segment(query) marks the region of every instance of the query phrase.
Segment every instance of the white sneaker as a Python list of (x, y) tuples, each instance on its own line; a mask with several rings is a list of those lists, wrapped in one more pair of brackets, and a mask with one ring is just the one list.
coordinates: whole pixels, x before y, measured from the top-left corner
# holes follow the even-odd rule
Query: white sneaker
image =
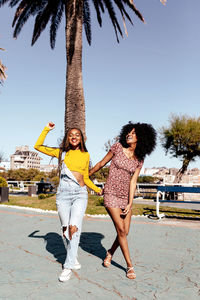
[(82, 269), (81, 268), (81, 265), (78, 261), (76, 257), (74, 268), (73, 266), (73, 269), (78, 270)]
[(58, 279), (60, 280), (58, 281), (64, 282), (70, 279), (72, 271), (70, 270), (72, 269), (65, 269), (67, 268), (63, 269), (63, 270), (60, 275)]

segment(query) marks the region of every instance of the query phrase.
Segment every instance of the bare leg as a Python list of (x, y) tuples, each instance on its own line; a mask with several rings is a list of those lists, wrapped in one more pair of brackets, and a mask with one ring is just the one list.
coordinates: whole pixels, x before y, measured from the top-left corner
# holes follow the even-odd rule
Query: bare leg
[(125, 222), (123, 218), (121, 216), (121, 212), (122, 212), (120, 208), (118, 208), (108, 207), (107, 210), (113, 222), (117, 232), (117, 238), (114, 243), (113, 245), (113, 249), (114, 251), (117, 249), (118, 245), (116, 240), (118, 240), (118, 242), (119, 244), (125, 259), (127, 264), (127, 267), (132, 267), (132, 262), (131, 262), (129, 250), (127, 240), (127, 234), (126, 229), (129, 229), (130, 224), (130, 220), (129, 222), (129, 226), (125, 226)]
[(72, 239), (72, 235), (76, 232), (78, 231), (78, 229), (75, 224), (74, 226), (70, 225), (69, 225), (69, 239), (71, 240)]
[[(125, 228), (126, 236), (128, 235), (130, 227), (131, 217), (132, 214), (131, 209), (128, 214), (124, 216), (123, 215), (119, 216), (124, 220), (124, 224)], [(113, 256), (116, 250), (120, 245), (118, 240), (118, 236), (116, 236), (116, 238), (111, 247), (108, 251), (112, 256)]]

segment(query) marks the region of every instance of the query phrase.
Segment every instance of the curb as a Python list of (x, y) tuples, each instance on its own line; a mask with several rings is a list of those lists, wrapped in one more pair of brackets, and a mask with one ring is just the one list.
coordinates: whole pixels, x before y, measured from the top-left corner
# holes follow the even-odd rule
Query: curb
[[(20, 206), (10, 205), (0, 204), (0, 207), (12, 208), (22, 210), (32, 211), (40, 213), (47, 213), (54, 214), (58, 214), (58, 212), (57, 211), (49, 210), (45, 210), (37, 208), (28, 207)], [(108, 214), (98, 214), (94, 215), (88, 214), (83, 215), (86, 217), (97, 218), (110, 218)], [(147, 216), (141, 215), (132, 215), (132, 218), (138, 218), (136, 217), (141, 218), (141, 217), (143, 218), (147, 218)]]

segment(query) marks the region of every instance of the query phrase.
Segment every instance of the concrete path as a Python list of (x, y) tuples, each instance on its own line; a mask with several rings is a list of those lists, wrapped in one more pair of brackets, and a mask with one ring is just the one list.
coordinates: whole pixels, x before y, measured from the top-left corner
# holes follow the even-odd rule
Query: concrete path
[(110, 270), (102, 267), (102, 261), (115, 236), (115, 232), (110, 219), (94, 218), (85, 217), (84, 221), (79, 250), (79, 260), (82, 265), (82, 269), (73, 273), (69, 282), (61, 283), (57, 279), (61, 271), (61, 267), (66, 255), (60, 234), (60, 228), (58, 216), (54, 214), (22, 210), (0, 206), (0, 299), (20, 299), (38, 300), (42, 299), (53, 300), (65, 299), (69, 300), (126, 299), (138, 300), (153, 299), (171, 300), (200, 299), (200, 221), (195, 221), (151, 220), (147, 218), (133, 218), (129, 238), (129, 245), (137, 276), (136, 280), (130, 280), (125, 277), (125, 263), (120, 249), (116, 251)]

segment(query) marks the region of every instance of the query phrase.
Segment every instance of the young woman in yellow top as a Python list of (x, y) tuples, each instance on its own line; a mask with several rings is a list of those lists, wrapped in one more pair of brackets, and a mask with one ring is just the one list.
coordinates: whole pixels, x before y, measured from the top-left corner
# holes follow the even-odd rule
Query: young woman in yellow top
[(87, 206), (88, 195), (86, 185), (99, 194), (102, 193), (101, 189), (96, 186), (89, 178), (88, 174), (89, 170), (89, 161), (90, 157), (85, 145), (83, 135), (80, 129), (74, 128), (68, 130), (59, 148), (48, 147), (43, 145), (45, 139), (47, 134), (50, 130), (54, 129), (55, 124), (51, 122), (45, 126), (34, 147), (37, 150), (50, 156), (58, 158), (59, 166), (60, 180), (56, 196), (56, 201), (59, 217), (61, 222), (63, 238), (66, 238), (67, 244), (67, 256), (61, 274), (58, 279), (62, 282), (66, 281), (70, 278), (72, 269), (80, 270), (81, 266), (77, 259), (78, 246), (79, 242), (83, 217)]

